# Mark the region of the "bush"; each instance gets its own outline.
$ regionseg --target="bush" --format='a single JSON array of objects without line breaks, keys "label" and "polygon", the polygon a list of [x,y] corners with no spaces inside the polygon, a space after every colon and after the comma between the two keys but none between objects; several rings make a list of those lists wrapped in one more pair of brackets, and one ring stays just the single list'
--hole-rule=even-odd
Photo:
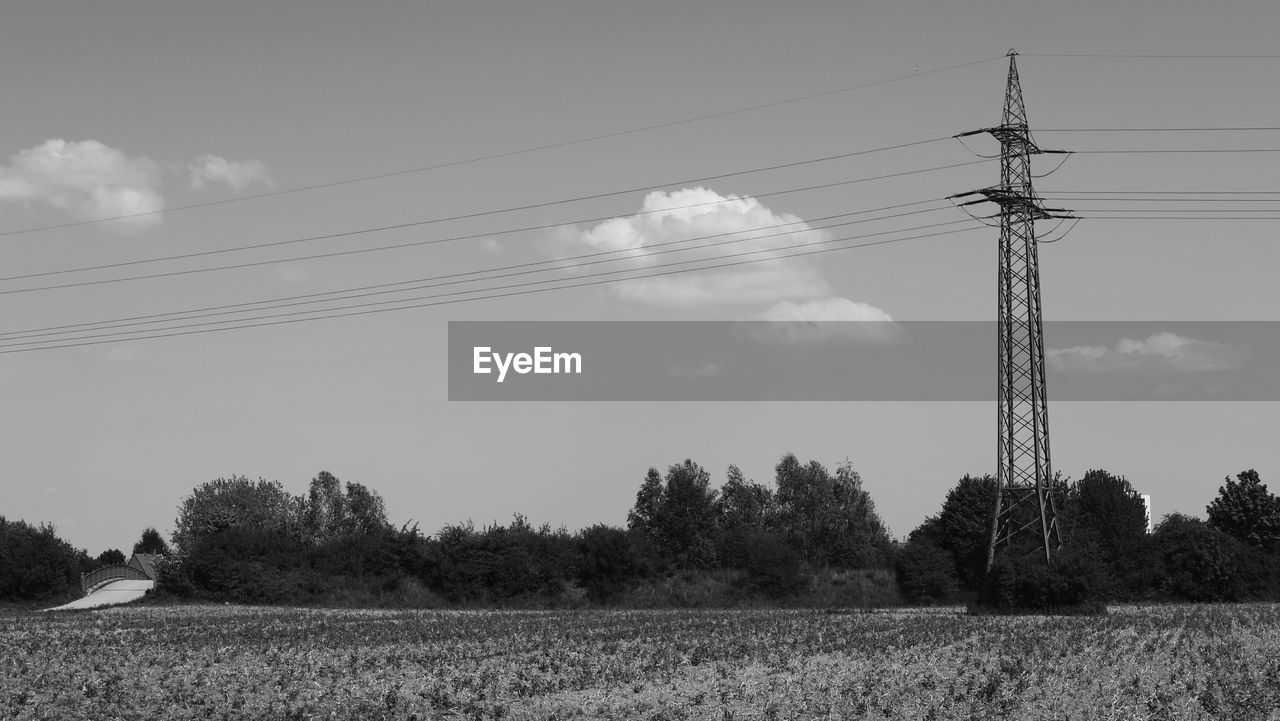
[{"label": "bush", "polygon": [[[216,600],[249,603],[284,603],[299,600],[318,585],[311,577],[306,550],[300,543],[280,537],[278,533],[237,526],[202,536],[182,558],[182,572],[189,581],[188,589],[196,595]],[[170,585],[166,590],[178,590],[184,583]]]},{"label": "bush", "polygon": [[943,602],[953,597],[958,588],[953,555],[948,551],[926,540],[911,540],[899,551],[896,563],[897,583],[905,601],[914,604],[929,604]]},{"label": "bush", "polygon": [[48,524],[33,526],[23,521],[7,521],[0,515],[0,601],[22,602],[29,601],[43,601],[73,596],[80,591],[80,574],[93,568],[93,562],[83,550],[78,550],[56,535],[54,527]]},{"label": "bush", "polygon": [[1041,552],[1033,551],[1029,553],[1006,552],[999,557],[988,575],[986,586],[974,610],[993,611],[999,613],[1105,613],[1104,592],[1106,581],[1102,566],[1093,557],[1063,549],[1055,554],[1052,565],[1046,564]]},{"label": "bush", "polygon": [[1163,569],[1161,589],[1165,594],[1192,601],[1203,602],[1240,600],[1245,596],[1246,588],[1239,564],[1243,555],[1243,548],[1234,538],[1198,519],[1180,514],[1172,514],[1165,517],[1154,532],[1154,539],[1160,550],[1161,565]]},{"label": "bush", "polygon": [[641,575],[641,561],[628,532],[618,528],[597,524],[581,531],[575,540],[576,554],[574,565],[574,577],[586,592],[587,598],[594,602],[607,602],[623,591]]},{"label": "bush", "polygon": [[773,599],[796,595],[807,591],[810,586],[810,578],[805,564],[796,550],[780,535],[752,529],[749,533],[750,539],[744,544],[745,552],[736,565],[745,573],[744,590]]}]

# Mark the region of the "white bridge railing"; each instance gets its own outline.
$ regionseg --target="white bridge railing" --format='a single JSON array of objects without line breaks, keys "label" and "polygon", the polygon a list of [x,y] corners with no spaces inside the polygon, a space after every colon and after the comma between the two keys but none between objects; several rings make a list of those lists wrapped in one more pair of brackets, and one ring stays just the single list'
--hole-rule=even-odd
[{"label": "white bridge railing", "polygon": [[152,580],[146,574],[131,566],[124,564],[113,564],[96,569],[92,572],[81,574],[81,590],[87,593],[96,587],[110,581],[125,579],[130,580]]}]

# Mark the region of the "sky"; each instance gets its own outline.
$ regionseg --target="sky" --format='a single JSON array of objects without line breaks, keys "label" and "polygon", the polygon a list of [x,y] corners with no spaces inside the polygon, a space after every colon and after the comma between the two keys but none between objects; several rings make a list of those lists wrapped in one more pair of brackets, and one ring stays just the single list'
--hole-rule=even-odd
[{"label": "sky", "polygon": [[[1081,128],[1275,126],[1280,108],[1273,86],[1280,58],[1063,57],[1058,55],[1274,55],[1280,9],[1269,3],[1078,2],[889,3],[721,1],[351,2],[47,2],[10,7],[0,31],[0,82],[7,100],[0,138],[0,344],[79,336],[12,337],[24,331],[320,293],[545,261],[552,273],[359,299],[372,302],[597,272],[562,259],[615,250],[643,270],[648,246],[787,223],[788,234],[741,244],[771,258],[782,247],[966,219],[940,198],[998,182],[994,163],[962,165],[998,150],[992,139],[938,140],[999,122],[1009,48],[1016,49],[1030,124],[1042,147],[1075,149],[1280,148],[1280,132],[1084,133]],[[934,511],[959,476],[995,468],[993,403],[449,402],[445,336],[449,320],[993,319],[997,234],[978,230],[711,271],[307,322],[148,339],[109,335],[90,345],[0,354],[1,516],[55,524],[60,535],[91,553],[130,546],[148,525],[171,531],[177,506],[199,483],[236,474],[277,480],[298,494],[321,469],[379,491],[394,523],[417,522],[427,533],[457,521],[506,522],[515,513],[572,530],[598,522],[622,525],[646,470],[694,458],[722,482],[729,463],[763,482],[786,451],[833,466],[849,458],[893,533],[901,538]],[[1048,320],[1280,320],[1274,220],[1108,220],[1097,201],[1060,200],[1086,217],[1060,242],[1039,247]],[[1048,378],[1054,465],[1070,477],[1106,467],[1153,496],[1153,511],[1201,514],[1225,476],[1256,467],[1265,482],[1280,474],[1273,402],[1055,402]],[[1280,190],[1277,153],[1077,154],[1036,186],[1050,200],[1094,192]],[[819,218],[910,203],[920,214],[826,230]],[[752,173],[739,172],[840,155],[845,157]],[[411,247],[299,259],[411,242]],[[1060,158],[1043,155],[1033,167],[1048,173]]]}]

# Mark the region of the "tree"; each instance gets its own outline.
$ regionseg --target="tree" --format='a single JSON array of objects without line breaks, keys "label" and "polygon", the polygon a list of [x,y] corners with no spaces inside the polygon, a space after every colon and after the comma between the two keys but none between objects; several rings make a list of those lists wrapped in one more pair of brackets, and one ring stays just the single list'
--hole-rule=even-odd
[{"label": "tree", "polygon": [[1240,473],[1235,481],[1227,477],[1219,490],[1218,495],[1207,507],[1208,524],[1248,545],[1273,551],[1280,550],[1280,498],[1269,492],[1256,470],[1251,469]]},{"label": "tree", "polygon": [[385,532],[391,528],[387,520],[384,501],[378,494],[362,484],[349,482],[345,484],[345,492],[339,479],[327,471],[321,471],[311,482],[302,513],[305,537],[312,543],[322,545],[352,535],[367,535]]},{"label": "tree", "polygon": [[83,550],[78,550],[56,535],[55,528],[49,524],[31,525],[23,521],[8,521],[0,515],[0,601],[41,601],[67,596],[79,591],[80,573],[90,570],[94,564]]},{"label": "tree", "polygon": [[337,537],[342,533],[340,527],[346,514],[345,500],[339,479],[326,471],[322,471],[311,481],[303,515],[306,536],[312,543],[323,543]]},{"label": "tree", "polygon": [[717,500],[717,512],[720,528],[724,531],[745,527],[764,527],[774,508],[774,499],[772,490],[762,484],[745,479],[740,469],[735,465],[731,465],[728,470],[726,483],[721,486]]},{"label": "tree", "polygon": [[1061,497],[1059,517],[1065,546],[1083,558],[1092,559],[1102,570],[1101,576],[1108,582],[1097,590],[1103,595],[1132,596],[1141,592],[1150,584],[1146,511],[1142,497],[1125,478],[1100,469],[1090,469],[1080,480],[1068,485]]},{"label": "tree", "polygon": [[974,476],[966,474],[948,492],[939,514],[928,518],[909,536],[908,545],[929,545],[943,550],[950,556],[955,579],[960,587],[972,592],[981,589],[985,577],[987,553],[990,541],[997,480],[992,475]]},{"label": "tree", "polygon": [[302,501],[285,490],[278,481],[250,480],[242,475],[208,481],[197,487],[180,505],[172,539],[179,552],[188,552],[201,538],[235,527],[251,527],[257,531],[293,540],[300,538]]},{"label": "tree", "polygon": [[359,483],[347,482],[345,486],[346,506],[347,513],[342,526],[344,531],[349,534],[364,535],[376,534],[391,528],[386,516],[385,503],[378,493]]},{"label": "tree", "polygon": [[116,565],[121,565],[126,563],[126,559],[122,551],[118,549],[108,549],[100,554],[96,560],[97,565],[101,566]]},{"label": "tree", "polygon": [[870,495],[862,488],[861,479],[848,461],[840,465],[833,476],[816,460],[802,466],[794,454],[787,453],[775,468],[777,488],[776,499],[778,528],[808,563],[820,566],[852,568],[883,564],[889,559],[891,543],[887,531],[876,513]]},{"label": "tree", "polygon": [[746,570],[759,558],[761,544],[772,545],[786,541],[771,529],[771,520],[776,511],[772,489],[753,481],[747,481],[738,467],[732,464],[728,469],[726,482],[722,485],[716,501],[716,510],[718,530],[717,549],[717,561],[724,566]]},{"label": "tree", "polygon": [[167,554],[169,550],[167,545],[159,532],[154,527],[148,527],[142,533],[139,541],[134,544],[132,553],[136,554],[140,553],[147,554]]},{"label": "tree", "polygon": [[1245,589],[1238,562],[1241,556],[1239,543],[1231,536],[1196,518],[1176,513],[1165,516],[1152,533],[1162,558],[1163,591],[1193,601],[1233,601],[1241,598]]},{"label": "tree", "polygon": [[626,531],[601,524],[596,524],[581,531],[575,539],[576,553],[574,568],[576,578],[592,601],[601,602],[607,601],[624,590],[628,584],[640,576],[641,565],[631,541],[630,535]]},{"label": "tree", "polygon": [[715,561],[715,551],[718,492],[710,486],[710,473],[687,458],[683,463],[670,466],[661,480],[655,467],[650,469],[637,495],[636,505],[628,516],[628,526],[644,540],[649,554],[662,564],[682,569],[710,567]]},{"label": "tree", "polygon": [[922,536],[914,534],[898,553],[896,560],[896,578],[898,586],[905,600],[910,603],[932,603],[948,599],[956,589],[955,562],[950,552]]},{"label": "tree", "polygon": [[664,488],[662,476],[656,467],[650,467],[638,491],[633,509],[628,514],[628,528],[637,533],[644,539],[656,539],[663,504]]},{"label": "tree", "polygon": [[1078,481],[1069,485],[1063,499],[1062,519],[1067,545],[1082,546],[1081,550],[1096,550],[1106,563],[1114,563],[1139,545],[1146,536],[1146,508],[1141,496],[1124,477],[1114,475],[1104,470],[1091,469]]},{"label": "tree", "polygon": [[836,536],[833,540],[833,559],[839,565],[861,567],[886,563],[893,556],[893,543],[869,493],[863,487],[860,475],[853,470],[851,462],[847,459],[837,467],[832,486],[833,500],[837,513],[834,531]]}]

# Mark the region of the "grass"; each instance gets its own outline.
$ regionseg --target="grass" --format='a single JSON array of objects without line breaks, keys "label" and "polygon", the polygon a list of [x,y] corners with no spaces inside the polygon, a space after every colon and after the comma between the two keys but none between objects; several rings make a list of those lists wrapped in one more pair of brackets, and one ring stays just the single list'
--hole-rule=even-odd
[{"label": "grass", "polygon": [[259,608],[220,606],[140,606],[71,614],[5,613],[0,623],[0,718],[11,719],[753,719],[867,718],[872,719],[1280,719],[1280,608],[1275,605],[1118,607],[1104,617],[968,616],[959,608],[846,613],[777,609],[630,611],[429,611]]}]

